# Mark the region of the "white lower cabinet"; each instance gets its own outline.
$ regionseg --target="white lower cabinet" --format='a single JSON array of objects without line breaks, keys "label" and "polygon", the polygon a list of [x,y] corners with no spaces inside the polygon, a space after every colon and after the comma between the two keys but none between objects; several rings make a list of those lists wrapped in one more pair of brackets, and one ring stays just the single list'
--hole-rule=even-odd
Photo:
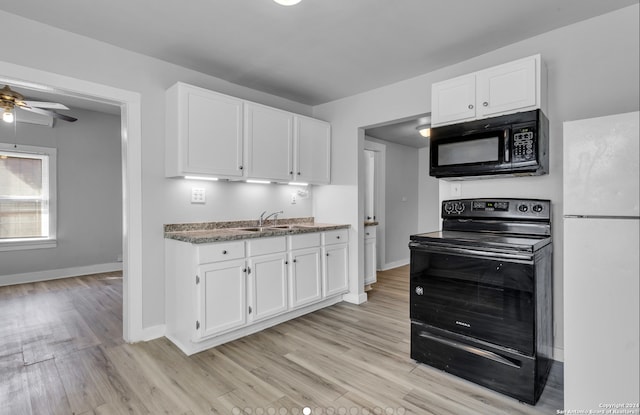
[{"label": "white lower cabinet", "polygon": [[249,259],[248,278],[250,282],[251,304],[248,310],[250,322],[258,321],[284,312],[288,309],[287,294],[287,274],[286,263],[287,261],[285,253],[277,253],[279,254],[267,255]]},{"label": "white lower cabinet", "polygon": [[348,229],[338,230],[325,232],[323,236],[323,254],[324,260],[323,275],[324,296],[330,296],[345,293],[348,289],[348,268],[349,264],[348,251]]},{"label": "white lower cabinet", "polygon": [[290,265],[290,281],[291,307],[295,308],[318,301],[322,298],[321,270],[320,253],[320,247],[292,251],[290,255],[291,256]]},{"label": "white lower cabinet", "polygon": [[167,239],[165,243],[166,293],[166,336],[185,353],[189,355],[250,334],[299,316],[339,302],[348,288],[348,228],[324,233],[314,233],[203,244],[194,244]]},{"label": "white lower cabinet", "polygon": [[364,286],[377,282],[377,266],[376,243],[376,226],[367,226],[364,230],[365,233],[364,238],[364,267],[365,271],[364,280]]},{"label": "white lower cabinet", "polygon": [[244,259],[208,264],[201,266],[196,279],[196,285],[198,293],[198,317],[195,323],[196,327],[196,338],[202,338],[214,335],[244,326],[247,322],[246,303],[246,281],[245,276],[246,268]]}]

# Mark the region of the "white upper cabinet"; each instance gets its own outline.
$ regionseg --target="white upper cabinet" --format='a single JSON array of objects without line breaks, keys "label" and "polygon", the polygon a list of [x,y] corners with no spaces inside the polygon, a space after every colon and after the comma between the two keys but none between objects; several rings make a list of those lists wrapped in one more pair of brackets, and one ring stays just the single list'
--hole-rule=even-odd
[{"label": "white upper cabinet", "polygon": [[531,107],[536,109],[537,98],[536,87],[538,83],[536,79],[536,68],[537,58],[527,58],[478,72],[476,85],[478,108],[478,116],[482,117]]},{"label": "white upper cabinet", "polygon": [[266,106],[252,103],[245,103],[245,129],[247,148],[247,171],[248,177],[276,181],[289,181],[293,173],[293,114]]},{"label": "white upper cabinet", "polygon": [[432,125],[448,123],[461,120],[472,119],[476,117],[475,97],[476,79],[475,74],[471,74],[438,83],[434,83],[432,87]]},{"label": "white upper cabinet", "polygon": [[295,116],[295,152],[293,176],[292,179],[297,182],[303,182],[313,184],[330,184],[330,149],[331,133],[330,124],[326,122],[307,117]]},{"label": "white upper cabinet", "polygon": [[235,177],[239,178],[243,176],[243,101],[239,99],[178,82],[166,92],[166,176],[171,177],[190,175],[205,175],[213,177]]},{"label": "white upper cabinet", "polygon": [[330,184],[330,150],[331,132],[329,123],[178,82],[166,91],[166,177],[179,177],[194,175],[234,180],[257,179],[279,182],[303,182],[311,184]]},{"label": "white upper cabinet", "polygon": [[540,108],[545,110],[546,72],[542,64],[540,54],[529,57],[459,77],[432,84],[432,125],[436,126],[477,119]]}]

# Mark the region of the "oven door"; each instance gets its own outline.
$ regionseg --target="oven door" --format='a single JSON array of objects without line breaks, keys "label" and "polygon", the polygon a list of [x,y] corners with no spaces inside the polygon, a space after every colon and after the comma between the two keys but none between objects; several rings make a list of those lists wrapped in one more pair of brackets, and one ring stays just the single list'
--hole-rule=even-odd
[{"label": "oven door", "polygon": [[535,296],[533,255],[529,253],[504,253],[465,248],[432,246],[420,244],[411,244],[410,282],[411,320],[519,351],[527,355],[533,355],[534,339],[534,304]]}]

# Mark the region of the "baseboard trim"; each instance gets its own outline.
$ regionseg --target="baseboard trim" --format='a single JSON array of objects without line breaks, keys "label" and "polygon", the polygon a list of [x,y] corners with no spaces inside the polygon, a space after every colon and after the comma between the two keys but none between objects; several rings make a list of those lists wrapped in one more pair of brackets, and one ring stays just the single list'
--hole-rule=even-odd
[{"label": "baseboard trim", "polygon": [[366,293],[358,294],[354,294],[348,293],[344,295],[343,295],[342,299],[343,301],[358,305],[363,303],[366,302],[368,297]]},{"label": "baseboard trim", "polygon": [[115,262],[113,263],[98,264],[92,265],[50,270],[8,275],[0,275],[0,286],[3,286],[44,281],[58,279],[87,275],[99,273],[121,271],[123,268],[123,262]]},{"label": "baseboard trim", "polygon": [[556,361],[560,362],[564,362],[564,350],[559,348],[555,348],[554,346],[553,351],[553,359]]},{"label": "baseboard trim", "polygon": [[386,271],[395,268],[407,265],[411,262],[409,258],[401,260],[383,264],[381,271]]},{"label": "baseboard trim", "polygon": [[162,324],[163,325],[159,325],[143,328],[138,341],[142,341],[144,342],[156,339],[165,336],[166,332],[166,325]]}]

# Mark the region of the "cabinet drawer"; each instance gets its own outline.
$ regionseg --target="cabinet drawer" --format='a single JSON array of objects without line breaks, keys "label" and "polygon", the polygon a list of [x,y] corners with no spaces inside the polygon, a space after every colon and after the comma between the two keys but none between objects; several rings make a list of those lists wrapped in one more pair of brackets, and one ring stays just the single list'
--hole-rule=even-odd
[{"label": "cabinet drawer", "polygon": [[229,242],[209,244],[203,245],[198,248],[199,260],[201,264],[205,263],[223,261],[234,259],[244,258],[245,252],[244,241],[235,241],[233,242]]},{"label": "cabinet drawer", "polygon": [[309,234],[294,235],[290,236],[290,248],[291,250],[308,248],[320,246],[320,233],[307,233]]},{"label": "cabinet drawer", "polygon": [[324,239],[323,244],[326,245],[330,245],[335,244],[344,243],[348,242],[348,235],[349,237],[348,229],[340,229],[324,232],[323,235]]},{"label": "cabinet drawer", "polygon": [[374,239],[376,238],[377,228],[374,226],[366,226],[364,229],[364,239]]},{"label": "cabinet drawer", "polygon": [[270,238],[260,238],[254,239],[247,241],[247,254],[252,257],[266,254],[277,253],[286,251],[286,236]]}]

